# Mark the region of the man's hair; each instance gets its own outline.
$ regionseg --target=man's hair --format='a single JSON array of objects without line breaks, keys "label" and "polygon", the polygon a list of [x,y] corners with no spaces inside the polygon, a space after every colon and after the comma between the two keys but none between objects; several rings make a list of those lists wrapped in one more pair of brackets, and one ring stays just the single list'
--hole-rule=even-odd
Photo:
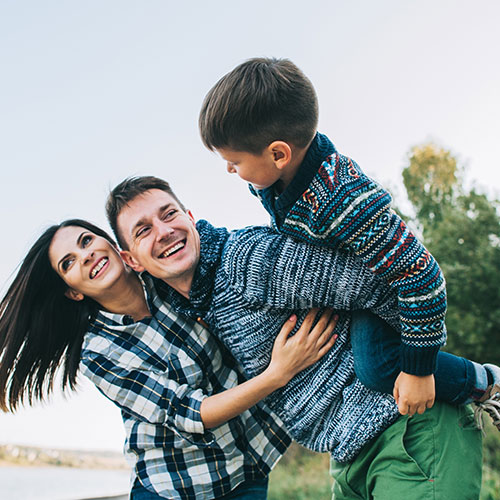
[{"label": "man's hair", "polygon": [[318,119],[318,106],[316,93],[312,84],[297,66],[287,59],[265,58],[253,58],[238,66],[219,80],[206,96],[199,117],[199,126],[202,139],[206,147],[213,151],[220,148],[227,148],[259,155],[274,140],[281,140],[301,148],[306,147],[312,139],[316,131]]},{"label": "man's hair", "polygon": [[138,196],[152,189],[157,189],[168,193],[179,205],[182,210],[187,210],[173,191],[168,182],[153,176],[138,176],[127,178],[117,185],[109,194],[106,203],[106,213],[108,221],[119,244],[122,249],[127,250],[128,246],[123,236],[119,230],[117,222],[119,216],[124,207],[125,207]]}]

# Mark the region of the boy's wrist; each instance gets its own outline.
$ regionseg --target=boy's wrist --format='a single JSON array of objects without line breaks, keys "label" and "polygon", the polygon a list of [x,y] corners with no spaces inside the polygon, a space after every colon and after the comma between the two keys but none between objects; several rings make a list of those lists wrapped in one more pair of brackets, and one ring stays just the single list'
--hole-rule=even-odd
[{"label": "boy's wrist", "polygon": [[401,346],[400,359],[400,370],[405,373],[420,376],[425,376],[434,374],[437,367],[437,358],[440,346],[435,346],[424,348],[415,347],[402,344]]}]

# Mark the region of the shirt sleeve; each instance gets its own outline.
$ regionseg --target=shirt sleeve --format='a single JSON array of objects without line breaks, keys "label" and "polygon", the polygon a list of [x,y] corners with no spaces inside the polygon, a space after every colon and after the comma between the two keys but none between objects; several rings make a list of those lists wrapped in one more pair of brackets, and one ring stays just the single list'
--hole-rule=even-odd
[{"label": "shirt sleeve", "polygon": [[[89,378],[105,396],[115,403],[123,410],[138,419],[152,424],[163,425],[186,438],[185,434],[206,434],[206,437],[211,437],[211,432],[205,431],[200,412],[201,403],[206,396],[201,389],[194,389],[186,383],[181,383],[173,379],[168,372],[159,372],[145,369],[141,366],[123,365],[116,359],[98,352],[83,350],[80,365],[83,374]],[[175,358],[168,370],[176,371]]]},{"label": "shirt sleeve", "polygon": [[435,259],[409,229],[405,223],[391,208],[391,197],[386,191],[362,172],[357,164],[348,157],[336,153],[323,163],[309,187],[291,209],[279,230],[294,238],[314,244],[353,251],[375,275],[380,276],[397,293],[401,340],[401,371],[417,375],[426,375],[435,372],[437,354],[446,337],[445,323],[446,293],[444,276]]}]

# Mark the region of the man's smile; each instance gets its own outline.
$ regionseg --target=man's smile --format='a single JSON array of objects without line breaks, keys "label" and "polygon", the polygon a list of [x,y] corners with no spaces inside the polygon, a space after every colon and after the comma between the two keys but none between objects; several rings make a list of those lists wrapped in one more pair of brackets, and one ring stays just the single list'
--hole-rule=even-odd
[{"label": "man's smile", "polygon": [[180,250],[185,247],[186,242],[185,238],[184,240],[178,242],[174,244],[168,248],[159,255],[159,258],[166,258],[172,255]]}]

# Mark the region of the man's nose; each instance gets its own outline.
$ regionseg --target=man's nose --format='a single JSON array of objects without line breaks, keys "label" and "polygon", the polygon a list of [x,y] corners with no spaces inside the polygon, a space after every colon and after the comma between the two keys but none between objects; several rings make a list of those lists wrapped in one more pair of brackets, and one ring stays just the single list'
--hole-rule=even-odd
[{"label": "man's nose", "polygon": [[227,169],[228,173],[236,173],[236,170],[233,164],[229,162],[227,162]]},{"label": "man's nose", "polygon": [[167,223],[164,222],[159,219],[158,219],[153,222],[153,226],[155,230],[156,234],[158,240],[171,236],[174,232],[173,228]]}]

